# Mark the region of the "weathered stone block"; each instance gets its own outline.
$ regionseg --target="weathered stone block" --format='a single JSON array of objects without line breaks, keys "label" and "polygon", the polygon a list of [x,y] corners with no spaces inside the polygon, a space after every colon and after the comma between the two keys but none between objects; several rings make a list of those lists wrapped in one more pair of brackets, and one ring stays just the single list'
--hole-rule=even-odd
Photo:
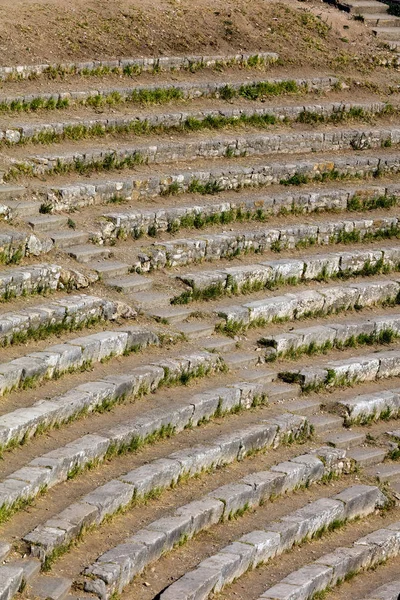
[{"label": "weathered stone block", "polygon": [[219,522],[224,512],[224,504],[222,501],[211,498],[205,498],[197,501],[194,501],[179,508],[174,512],[178,516],[190,517],[192,521],[192,535]]},{"label": "weathered stone block", "polygon": [[251,566],[254,570],[259,564],[266,562],[277,554],[280,547],[280,535],[277,533],[262,531],[252,531],[252,532],[241,537],[238,541],[243,544],[248,544],[254,547],[255,552]]},{"label": "weathered stone block", "polygon": [[386,497],[382,493],[377,486],[355,485],[344,490],[333,498],[338,500],[344,504],[344,519],[352,519],[358,516],[365,516],[374,512],[377,508],[385,505],[387,501]]},{"label": "weathered stone block", "polygon": [[333,569],[332,584],[334,585],[341,581],[343,581],[349,573],[355,573],[368,566],[369,562],[369,555],[368,548],[360,546],[356,546],[354,547],[348,547],[338,548],[333,552],[329,554],[326,554],[317,560],[316,563],[328,566]]},{"label": "weathered stone block", "polygon": [[182,470],[181,464],[177,460],[167,459],[159,459],[135,469],[119,477],[119,479],[133,486],[135,491],[135,496],[140,497],[144,496],[154,490],[167,488],[173,484],[178,480]]}]

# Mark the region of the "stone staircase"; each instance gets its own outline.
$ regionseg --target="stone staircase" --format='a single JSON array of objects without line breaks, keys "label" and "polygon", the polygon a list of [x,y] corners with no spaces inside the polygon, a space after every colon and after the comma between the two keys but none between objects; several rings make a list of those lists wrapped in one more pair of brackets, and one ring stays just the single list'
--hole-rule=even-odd
[{"label": "stone staircase", "polygon": [[[337,6],[347,11],[356,18],[362,18],[366,25],[370,27],[375,35],[384,43],[388,45],[392,49],[398,51],[400,47],[400,17],[388,13],[389,5],[383,2],[372,0],[367,0],[341,1],[336,2]],[[396,0],[392,3],[395,4]]]},{"label": "stone staircase", "polygon": [[[68,65],[1,67],[3,119],[1,115],[3,182],[0,188],[1,233],[0,390],[0,597],[9,600],[126,600],[199,600],[214,596],[244,600],[329,598],[341,577],[346,597],[363,598],[356,582],[368,575],[375,590],[385,581],[391,594],[398,581],[400,498],[399,286],[400,106],[389,66],[377,74],[389,81],[376,94],[367,77],[364,90],[348,76],[345,83],[333,73],[296,74],[272,52],[252,55],[134,59]],[[393,25],[384,4],[365,0],[346,6],[352,14],[361,14],[374,29]],[[54,69],[67,79],[49,79]]]}]

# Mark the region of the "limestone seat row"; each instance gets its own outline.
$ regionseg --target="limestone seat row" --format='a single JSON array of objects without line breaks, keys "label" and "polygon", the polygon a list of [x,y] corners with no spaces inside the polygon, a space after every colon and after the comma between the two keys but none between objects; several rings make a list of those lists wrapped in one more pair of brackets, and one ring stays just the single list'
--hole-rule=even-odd
[{"label": "limestone seat row", "polygon": [[60,168],[66,171],[75,170],[77,161],[80,168],[95,166],[100,171],[105,160],[110,171],[109,160],[111,156],[116,166],[129,162],[131,166],[135,164],[161,164],[182,161],[194,161],[199,159],[232,158],[260,156],[272,154],[288,154],[305,152],[327,152],[360,149],[380,148],[385,144],[394,146],[400,143],[400,128],[387,129],[383,127],[374,129],[345,129],[330,131],[309,131],[273,134],[243,133],[241,137],[231,136],[215,136],[205,139],[187,138],[178,142],[166,142],[154,140],[150,144],[124,145],[115,148],[93,149],[89,147],[69,153],[51,153],[30,155],[24,158],[10,158],[11,169],[23,164],[25,171],[34,176],[58,173]]},{"label": "limestone seat row", "polygon": [[[199,600],[205,600],[213,592],[217,592],[250,569],[251,570],[290,549],[297,543],[312,539],[317,533],[326,529],[333,525],[369,515],[377,509],[385,506],[387,499],[376,486],[355,485],[331,497],[319,499],[283,517],[278,521],[243,536],[216,554],[202,561],[195,570],[184,575],[159,596],[161,600],[188,600],[194,597]],[[299,600],[301,596],[290,596]]]},{"label": "limestone seat row", "polygon": [[359,344],[369,344],[395,340],[400,334],[400,315],[396,313],[389,313],[382,316],[369,318],[355,317],[349,320],[317,326],[295,329],[288,332],[264,336],[259,340],[259,344],[268,348],[267,353],[268,358],[297,357],[303,354],[313,354],[319,351],[326,351],[333,348],[343,348]]},{"label": "limestone seat row", "polygon": [[310,454],[301,455],[291,460],[276,465],[267,471],[255,472],[233,483],[222,486],[203,497],[177,509],[171,514],[151,523],[121,544],[108,551],[85,571],[89,576],[85,585],[87,591],[95,592],[102,598],[109,598],[115,591],[120,592],[141,571],[151,562],[155,561],[164,553],[170,550],[183,539],[189,539],[198,533],[251,507],[256,507],[274,497],[290,492],[303,485],[309,485],[333,474],[342,475],[346,461],[344,452],[333,452],[327,448],[322,448]]},{"label": "limestone seat row", "polygon": [[279,374],[284,381],[297,382],[302,386],[303,390],[308,390],[320,389],[321,387],[328,388],[362,382],[400,376],[400,350],[394,349],[386,351],[379,351],[366,355],[359,355],[352,357],[339,360],[326,362],[316,367],[309,367],[289,369]]},{"label": "limestone seat row", "polygon": [[115,210],[102,215],[102,219],[96,226],[96,231],[91,234],[94,242],[105,244],[130,236],[137,238],[144,234],[167,232],[174,232],[187,227],[201,228],[208,224],[216,223],[227,224],[233,221],[264,220],[270,216],[291,213],[307,213],[330,211],[343,211],[355,209],[366,210],[389,200],[395,205],[400,194],[400,184],[377,185],[376,183],[369,186],[350,186],[331,189],[313,189],[309,191],[288,191],[284,193],[266,194],[246,197],[243,193],[237,198],[211,201],[203,204],[195,203],[189,205],[160,207],[156,209],[133,209]]},{"label": "limestone seat row", "polygon": [[46,263],[15,267],[13,267],[0,271],[0,297],[3,302],[19,296],[24,296],[38,294],[43,294],[59,290],[68,290],[85,288],[98,279],[98,276],[93,274],[84,274],[73,269],[64,268],[60,265]]},{"label": "limestone seat row", "polygon": [[78,295],[70,295],[54,301],[24,308],[17,311],[3,312],[0,316],[0,341],[5,344],[24,339],[24,333],[28,338],[41,330],[51,332],[65,329],[72,330],[102,320],[115,320],[121,318],[131,318],[135,316],[135,311],[122,302],[109,301],[99,297],[83,294]]},{"label": "limestone seat row", "polygon": [[[193,477],[207,470],[212,470],[245,457],[247,453],[283,444],[289,435],[295,439],[306,436],[308,426],[304,417],[291,418],[285,414],[276,419],[272,419],[218,436],[210,443],[182,449],[167,456],[135,469],[97,488],[50,519],[37,527],[23,538],[30,544],[32,553],[43,561],[58,549],[64,547],[77,537],[89,526],[100,525],[105,518],[123,509],[127,509],[136,501],[175,485],[183,478],[188,476]],[[328,470],[340,474],[350,464],[341,450],[335,454],[329,451],[330,465]],[[303,463],[297,466],[298,476],[293,472],[293,486],[287,482],[282,484],[284,491],[294,488],[302,477],[311,481],[311,474]],[[310,457],[314,474],[318,479],[325,473],[322,462]],[[241,499],[233,495],[230,501],[227,500],[225,510],[227,517],[236,505],[239,510]],[[288,465],[294,470],[297,465]],[[280,473],[281,481],[286,478]],[[276,486],[277,491],[280,484]]]},{"label": "limestone seat row", "polygon": [[181,170],[168,173],[138,174],[125,177],[108,174],[107,181],[92,179],[87,182],[78,180],[70,184],[63,184],[37,188],[37,193],[44,203],[56,211],[76,209],[95,204],[105,203],[115,198],[137,201],[141,199],[195,191],[214,194],[224,190],[232,190],[276,184],[286,185],[333,179],[337,180],[355,177],[359,180],[379,175],[386,175],[400,173],[400,157],[397,153],[385,154],[376,150],[373,154],[363,153],[358,155],[342,156],[334,155],[324,156],[324,161],[319,158],[298,159],[292,156],[290,161],[256,161],[254,165],[229,164],[218,168],[213,164],[201,170]]},{"label": "limestone seat row", "polygon": [[106,376],[99,380],[79,385],[58,396],[38,401],[31,406],[18,409],[0,416],[0,449],[14,448],[17,444],[24,444],[32,437],[52,427],[57,426],[91,412],[123,402],[127,398],[136,398],[157,390],[161,385],[172,382],[184,374],[196,375],[196,370],[207,372],[219,369],[218,357],[200,353],[185,359],[172,359],[134,368],[127,374]]},{"label": "limestone seat row", "polygon": [[135,114],[107,117],[85,118],[70,120],[10,124],[5,128],[0,130],[0,139],[5,140],[9,144],[16,144],[27,141],[36,142],[48,142],[73,137],[75,131],[84,131],[88,137],[97,137],[105,133],[132,132],[141,131],[149,133],[179,128],[190,129],[191,120],[210,122],[214,119],[226,119],[229,126],[250,120],[255,116],[266,121],[277,122],[299,121],[312,115],[323,120],[344,118],[357,112],[365,117],[373,115],[377,117],[385,115],[388,110],[388,104],[381,102],[347,103],[335,102],[327,103],[291,106],[269,106],[264,108],[249,106],[231,108],[222,104],[219,109],[188,110],[176,112],[148,113],[139,115]]},{"label": "limestone seat row", "polygon": [[381,304],[397,304],[400,285],[397,281],[383,280],[346,285],[340,285],[325,287],[320,287],[316,290],[309,290],[278,296],[274,296],[240,305],[224,306],[216,309],[216,313],[226,321],[225,328],[227,332],[232,328],[243,328],[251,326],[262,326],[270,322],[277,322],[301,319],[310,316],[318,316],[347,311],[355,308],[359,309]]},{"label": "limestone seat row", "polygon": [[[84,90],[74,90],[66,89],[54,92],[43,92],[19,95],[0,95],[0,105],[3,111],[15,111],[40,108],[53,110],[66,108],[75,105],[84,105],[95,106],[106,101],[109,96],[113,97],[114,104],[129,102],[137,103],[146,100],[152,93],[156,97],[158,93],[170,94],[172,99],[190,100],[196,98],[217,98],[224,94],[227,85],[224,80],[216,81],[193,81],[166,83],[160,83],[136,85],[116,86],[105,88],[88,88]],[[230,83],[229,88],[233,94],[238,94],[241,89],[264,84],[280,85],[292,87],[297,91],[305,93],[319,91],[328,91],[338,85],[338,79],[334,77],[323,77],[292,79],[265,78],[260,76],[252,80],[246,79]],[[18,132],[11,131],[7,141],[12,143],[19,140],[14,135]]]},{"label": "limestone seat row", "polygon": [[[135,419],[129,420],[96,433],[86,435],[34,459],[25,466],[10,475],[0,483],[0,507],[5,518],[11,515],[23,505],[47,489],[64,481],[83,470],[90,464],[99,463],[106,457],[126,451],[134,451],[143,444],[156,439],[158,435],[178,431],[193,421],[200,420],[206,415],[213,414],[210,397],[205,394],[198,401],[197,405],[189,403],[179,404],[174,409],[154,409]],[[170,383],[180,379],[184,375],[194,377],[200,373],[205,374],[221,369],[221,359],[215,354],[204,351],[156,362],[143,369],[136,369],[132,374],[110,377],[97,385],[89,384],[85,385],[86,393],[91,387],[99,393],[111,384],[121,394],[145,393],[156,389],[162,383]],[[244,384],[244,392],[238,395],[243,407],[252,407],[251,390],[259,392],[259,384]],[[219,395],[213,395],[214,406],[219,406]],[[289,415],[287,421],[292,424],[300,423]],[[307,424],[305,420],[300,420],[303,429]],[[231,392],[230,399],[235,398],[235,394]],[[77,399],[82,398],[83,389]],[[77,398],[73,396],[71,403]]]},{"label": "limestone seat row", "polygon": [[0,365],[0,396],[4,395],[15,389],[29,387],[42,380],[55,378],[66,372],[74,371],[102,360],[145,348],[149,345],[159,344],[159,339],[155,333],[144,328],[132,326],[111,331],[105,331],[73,339],[63,344],[53,345],[41,351],[31,353]]},{"label": "limestone seat row", "polygon": [[254,54],[248,53],[243,53],[220,55],[193,55],[170,57],[171,56],[121,58],[113,60],[102,59],[93,61],[27,65],[7,66],[0,67],[0,79],[4,81],[36,78],[42,75],[51,77],[58,74],[62,76],[66,74],[90,76],[98,76],[99,69],[104,74],[110,73],[137,73],[150,71],[155,72],[166,70],[210,68],[216,66],[229,66],[233,65],[244,66],[261,66],[276,62],[280,56],[273,52],[259,52]]},{"label": "limestone seat row", "polygon": [[399,270],[400,260],[400,246],[393,246],[358,250],[351,250],[332,253],[315,254],[295,259],[288,258],[268,261],[223,269],[203,270],[179,275],[178,279],[186,284],[195,299],[216,287],[220,290],[220,294],[227,293],[242,293],[288,283],[293,285],[303,281],[322,280],[333,278],[345,279],[352,276],[394,271]]},{"label": "limestone seat row", "polygon": [[352,220],[329,221],[312,225],[301,224],[289,227],[259,228],[254,230],[226,231],[219,233],[203,234],[198,237],[187,239],[174,239],[164,242],[157,242],[149,246],[142,248],[137,257],[137,261],[134,265],[137,271],[147,272],[154,269],[177,267],[195,262],[219,260],[221,258],[233,257],[250,252],[262,253],[268,250],[281,251],[317,245],[329,245],[339,243],[353,243],[383,238],[397,237],[399,233],[399,220],[395,217],[375,218]]},{"label": "limestone seat row", "polygon": [[0,263],[7,264],[14,264],[18,262],[23,258],[29,256],[37,256],[48,253],[53,247],[53,241],[49,238],[39,237],[30,233],[24,233],[16,231],[5,231],[0,233]]},{"label": "limestone seat row", "polygon": [[290,600],[294,598],[301,600],[308,600],[316,595],[337,585],[345,579],[347,575],[352,575],[375,567],[384,562],[388,559],[400,555],[400,522],[396,522],[384,528],[375,531],[359,539],[350,547],[337,548],[334,552],[326,554],[314,562],[290,574],[260,596],[259,600]]},{"label": "limestone seat row", "polygon": [[395,418],[399,415],[400,409],[400,388],[395,389],[390,389],[368,394],[357,395],[353,398],[349,398],[338,401],[337,408],[340,414],[344,416],[346,425],[357,424],[367,424],[374,420],[377,420],[383,416],[386,418]]}]

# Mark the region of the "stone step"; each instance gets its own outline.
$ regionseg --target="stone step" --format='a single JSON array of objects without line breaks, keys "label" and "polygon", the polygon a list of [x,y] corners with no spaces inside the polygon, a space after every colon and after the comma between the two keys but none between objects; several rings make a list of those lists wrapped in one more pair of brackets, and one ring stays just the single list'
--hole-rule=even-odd
[{"label": "stone step", "polygon": [[[53,240],[55,247],[62,249],[68,248],[72,249],[71,247],[75,246],[78,244],[84,244],[89,240],[89,236],[86,232],[82,231],[75,231],[68,229],[70,230],[53,231],[49,232],[49,237]],[[96,248],[93,246],[87,246],[91,248]]]},{"label": "stone step", "polygon": [[[177,92],[182,99],[190,100],[196,98],[213,98],[219,95],[226,85],[226,79],[222,77],[216,81],[195,79],[190,82],[184,81],[177,81],[172,84],[163,82],[157,84],[151,83],[140,85],[134,83],[97,89],[89,86],[85,89],[75,90],[60,89],[55,92],[42,92],[33,98],[40,98],[44,103],[51,99],[56,102],[67,98],[69,107],[85,104],[88,99],[98,96],[104,99],[114,93],[115,104],[131,103],[133,95],[141,101],[140,97],[156,89],[162,93]],[[298,87],[308,93],[318,91],[329,91],[338,83],[338,79],[332,76],[294,79]],[[256,85],[262,81],[278,84],[293,80],[293,78],[268,78],[258,75],[251,79],[247,77],[240,80],[229,81],[234,94],[239,95],[243,86]],[[29,106],[33,99],[32,94],[20,95],[14,95],[8,94],[1,97],[0,101],[9,106],[16,102],[22,102]],[[9,141],[16,143],[22,138],[20,132],[14,130]],[[57,159],[53,155],[49,162],[53,161],[53,168],[57,163]],[[119,95],[119,102],[115,99]]]},{"label": "stone step", "polygon": [[[357,306],[359,308],[387,303],[388,298],[395,300],[399,290],[399,284],[395,279],[391,280],[362,281],[356,284],[340,285],[319,287],[315,290],[310,289],[300,292],[294,292],[290,294],[270,296],[251,302],[243,302],[243,304],[223,305],[215,307],[214,313],[226,322],[220,325],[229,333],[236,324],[241,332],[252,324],[258,324],[261,320],[263,327],[275,320],[293,320],[302,319],[304,315],[309,316],[316,313],[319,317],[323,313],[328,313],[349,310]],[[305,373],[312,373],[312,368],[300,370]],[[225,273],[219,273],[216,277],[225,278]],[[285,261],[288,267],[289,261]]]},{"label": "stone step", "polygon": [[[26,193],[26,189],[23,186],[0,183],[0,202],[3,203],[9,204],[9,202],[15,202],[19,199]],[[27,202],[27,204],[34,204],[36,208],[37,213],[39,209],[39,204],[32,202]]]},{"label": "stone step", "polygon": [[310,423],[313,427],[316,435],[327,434],[331,434],[334,432],[341,432],[344,424],[344,419],[340,417],[334,415],[326,414],[317,414],[309,418]]},{"label": "stone step", "polygon": [[400,28],[398,27],[381,27],[377,26],[379,27],[373,27],[372,31],[373,31],[376,36],[380,38],[384,38],[386,40],[396,41],[400,41]]},{"label": "stone step", "polygon": [[362,14],[367,13],[382,14],[387,13],[389,7],[385,3],[372,0],[356,0],[350,1],[344,0],[339,3],[344,7],[348,8],[351,14]]},{"label": "stone step", "polygon": [[[363,382],[395,377],[400,375],[400,351],[395,345],[394,349],[384,351],[378,350],[369,354],[363,355],[358,354],[354,356],[340,360],[325,362],[316,367],[296,368],[290,368],[280,374],[281,379],[291,382],[296,381],[301,385],[304,391],[314,391],[324,388],[332,388],[352,385]],[[382,414],[389,408],[391,412],[397,413],[400,402],[398,394],[384,393],[385,392],[367,396],[380,400],[374,406],[382,405]],[[359,423],[357,418],[354,423]]]},{"label": "stone step", "polygon": [[238,369],[246,367],[253,367],[258,364],[259,356],[254,352],[243,352],[238,351],[234,352],[228,353],[222,355],[224,361],[230,369]]},{"label": "stone step", "polygon": [[366,473],[371,476],[377,478],[381,482],[400,482],[400,463],[384,463],[366,470]]},{"label": "stone step", "polygon": [[22,219],[31,216],[35,216],[39,215],[39,207],[40,205],[36,202],[22,199],[18,200],[4,200],[4,201],[0,199],[1,209],[2,207],[2,212],[5,216],[9,215],[7,218],[11,219],[20,218]]},{"label": "stone step", "polygon": [[88,268],[97,272],[101,276],[103,280],[107,280],[110,278],[123,276],[129,273],[130,265],[126,263],[115,261],[96,261],[87,263]]},{"label": "stone step", "polygon": [[211,337],[215,329],[215,325],[202,321],[192,321],[184,323],[180,324],[177,328],[179,332],[183,334],[187,339],[191,340],[195,340],[199,338]]},{"label": "stone step", "polygon": [[23,578],[24,582],[28,584],[40,573],[41,569],[41,563],[39,559],[35,558],[22,558],[24,559],[16,560],[11,563],[13,567],[22,568],[23,572]]},{"label": "stone step", "polygon": [[192,311],[182,306],[172,306],[168,308],[149,309],[148,315],[153,318],[157,321],[162,322],[168,324],[173,324],[182,322],[192,314]]},{"label": "stone step", "polygon": [[367,447],[361,447],[357,448],[354,448],[347,451],[347,456],[356,462],[361,468],[373,466],[383,462],[385,458],[386,454],[386,450],[381,448]]},{"label": "stone step", "polygon": [[287,412],[303,415],[309,417],[309,421],[312,425],[312,418],[320,415],[315,415],[320,409],[320,402],[317,400],[312,400],[300,399],[298,400],[293,400],[285,401],[281,404],[281,408]]},{"label": "stone step", "polygon": [[351,431],[345,431],[335,435],[328,435],[326,438],[326,442],[336,448],[345,449],[350,449],[359,446],[365,442],[366,436],[365,434]]},{"label": "stone step", "polygon": [[270,387],[268,387],[267,395],[269,403],[279,403],[286,400],[290,400],[299,397],[301,393],[300,387],[296,385],[290,385],[279,382],[275,382],[277,383],[272,383]]},{"label": "stone step", "polygon": [[153,285],[153,281],[151,278],[136,274],[130,274],[132,275],[123,276],[106,280],[106,285],[114,288],[121,292],[142,292],[151,289]]},{"label": "stone step", "polygon": [[215,335],[204,340],[201,344],[205,349],[209,351],[224,352],[232,352],[236,347],[236,341],[231,338],[217,336]]},{"label": "stone step", "polygon": [[72,581],[68,579],[60,577],[53,577],[41,575],[32,582],[30,591],[33,597],[38,600],[65,600],[70,592]]},{"label": "stone step", "polygon": [[130,300],[135,307],[145,312],[154,309],[170,307],[171,296],[165,293],[159,292],[151,292],[146,291],[142,292],[137,292],[130,295]]},{"label": "stone step", "polygon": [[393,15],[373,14],[364,14],[363,15],[365,23],[370,26],[377,27],[400,27],[400,18]]},{"label": "stone step", "polygon": [[[330,252],[299,257],[255,262],[249,264],[221,269],[216,268],[183,273],[177,277],[187,288],[183,293],[187,301],[196,290],[196,299],[208,298],[210,288],[220,287],[220,296],[239,292],[243,289],[247,293],[255,287],[257,291],[270,288],[272,284],[297,283],[301,281],[312,281],[326,279],[363,275],[366,266],[370,269],[375,265],[380,266],[377,275],[385,267],[389,273],[394,268],[399,256],[398,246],[388,245],[383,248],[371,249],[365,249],[353,248],[346,251]],[[397,217],[395,223],[397,228]]]},{"label": "stone step", "polygon": [[66,342],[50,346],[40,351],[30,353],[2,364],[0,368],[0,395],[4,395],[15,389],[23,387],[29,382],[32,386],[46,379],[58,378],[62,375],[78,369],[88,364],[97,363],[105,359],[123,355],[135,348],[144,348],[150,345],[159,345],[159,339],[153,331],[140,327],[128,326],[119,329],[103,331],[93,334],[71,339]]},{"label": "stone step", "polygon": [[68,254],[76,260],[81,263],[87,263],[100,258],[107,259],[111,256],[111,250],[107,248],[101,246],[97,246],[90,244],[84,244],[80,245],[72,246],[68,248]]},{"label": "stone step", "polygon": [[[26,219],[27,223],[32,227],[35,232],[49,232],[53,231],[53,233],[58,234],[54,230],[58,228],[61,228],[67,225],[68,218],[62,215],[40,215],[33,217]],[[66,231],[66,233],[71,233],[70,231]]]},{"label": "stone step", "polygon": [[388,418],[396,418],[400,412],[400,393],[397,387],[395,390],[383,390],[380,392],[358,395],[354,397],[337,401],[337,406],[345,418],[347,424],[355,423],[356,424],[368,424],[383,417]]}]

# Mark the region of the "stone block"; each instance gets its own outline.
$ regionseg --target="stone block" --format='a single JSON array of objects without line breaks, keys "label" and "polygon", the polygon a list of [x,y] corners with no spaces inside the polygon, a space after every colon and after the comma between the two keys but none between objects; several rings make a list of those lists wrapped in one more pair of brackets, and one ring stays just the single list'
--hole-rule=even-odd
[{"label": "stone block", "polygon": [[208,496],[209,497],[219,500],[224,504],[224,510],[223,515],[225,519],[235,515],[239,511],[243,510],[247,506],[252,506],[256,504],[257,498],[253,487],[244,483],[232,483],[223,486],[209,493]]},{"label": "stone block", "polygon": [[159,559],[164,550],[167,537],[165,533],[161,531],[152,531],[148,529],[142,529],[137,532],[126,541],[129,543],[141,545],[145,545],[147,549],[146,559],[147,563],[153,562]]},{"label": "stone block", "polygon": [[302,483],[306,484],[310,484],[320,480],[323,477],[325,470],[323,462],[318,458],[309,454],[305,454],[297,457],[292,458],[289,462],[298,463],[305,467],[305,471],[304,478]]},{"label": "stone block", "polygon": [[110,444],[110,439],[96,435],[87,435],[64,446],[48,453],[31,461],[30,465],[47,468],[50,472],[51,482],[51,486],[66,479],[70,471],[76,468],[81,468],[90,461],[101,459],[105,454]]},{"label": "stone block", "polygon": [[134,487],[135,496],[142,497],[155,490],[163,489],[169,487],[178,481],[182,471],[181,465],[177,460],[173,460],[169,458],[162,458],[151,462],[135,469],[119,477],[120,480],[129,484]]},{"label": "stone block", "polygon": [[14,567],[10,565],[0,565],[0,591],[2,600],[10,600],[17,593],[22,582],[23,574],[23,569],[20,567]]},{"label": "stone block", "polygon": [[213,588],[213,591],[217,592],[221,590],[227,582],[232,581],[240,568],[242,558],[240,554],[236,553],[228,553],[220,552],[201,562],[199,566],[203,571],[205,570],[214,573],[218,573],[218,578]]},{"label": "stone block", "polygon": [[248,544],[254,547],[255,552],[251,566],[254,570],[260,563],[265,563],[272,558],[279,552],[280,546],[280,535],[277,533],[269,532],[260,530],[260,531],[255,530],[241,537],[238,541],[243,544]]},{"label": "stone block", "polygon": [[181,467],[181,474],[187,474],[192,476],[219,464],[221,458],[219,446],[211,446],[199,445],[191,448],[184,449],[170,454],[168,458],[178,462]]},{"label": "stone block", "polygon": [[30,544],[31,555],[38,558],[43,562],[48,555],[54,550],[59,547],[64,543],[66,536],[65,530],[55,527],[48,527],[45,525],[40,525],[31,532],[24,536],[24,541]]},{"label": "stone block", "polygon": [[320,530],[328,526],[332,522],[344,519],[344,511],[342,503],[336,500],[329,498],[322,498],[314,502],[299,509],[293,513],[282,517],[281,522],[286,523],[297,524],[297,532],[294,541],[299,542],[305,539],[311,538]]},{"label": "stone block", "polygon": [[324,565],[312,563],[314,564],[307,565],[296,571],[290,574],[281,581],[281,584],[285,585],[289,585],[297,588],[297,593],[293,598],[306,600],[312,597],[317,592],[329,587],[333,576],[333,572],[332,568]]},{"label": "stone block", "polygon": [[141,571],[147,563],[147,547],[143,544],[127,542],[119,545],[103,554],[90,568],[91,574],[96,576],[103,580],[108,586],[112,586],[110,592],[114,590],[122,591],[123,588],[131,582],[135,575]]},{"label": "stone block", "polygon": [[400,375],[400,351],[396,350],[385,352],[380,352],[379,355],[380,363],[379,365],[378,378],[383,378],[392,377]]},{"label": "stone block", "polygon": [[400,550],[400,527],[398,530],[386,528],[377,530],[360,539],[355,542],[355,546],[360,546],[367,547],[369,552],[369,567],[379,563],[399,554]]},{"label": "stone block", "polygon": [[255,547],[249,544],[242,543],[238,541],[231,544],[223,548],[218,554],[238,556],[240,559],[235,569],[232,569],[228,577],[221,581],[221,583],[216,585],[215,591],[217,591],[225,585],[230,583],[245,573],[253,563],[256,553]]},{"label": "stone block", "polygon": [[190,400],[193,407],[193,413],[191,418],[191,422],[196,426],[203,420],[209,420],[217,411],[220,407],[221,403],[219,394],[204,392],[194,395]]},{"label": "stone block", "polygon": [[387,500],[378,487],[374,486],[359,485],[355,485],[344,490],[333,498],[338,500],[344,504],[344,512],[343,517],[346,519],[353,519],[359,516],[361,517],[373,513],[377,508],[382,507],[386,504]]},{"label": "stone block", "polygon": [[166,537],[165,542],[165,550],[170,550],[183,539],[187,537],[191,537],[193,533],[193,524],[192,515],[187,515],[165,517],[157,520],[148,525],[146,528],[152,531],[156,531],[164,533]]},{"label": "stone block", "polygon": [[222,517],[225,507],[222,501],[211,498],[205,498],[197,501],[194,501],[179,508],[174,512],[178,516],[190,517],[192,521],[192,533],[194,534],[213,525],[218,523]]},{"label": "stone block", "polygon": [[218,568],[211,568],[208,566],[204,568],[201,567],[185,575],[170,586],[160,595],[160,600],[200,600],[208,597],[208,596],[214,589],[220,578],[220,572]]},{"label": "stone block", "polygon": [[133,498],[135,489],[133,486],[118,480],[112,480],[101,486],[98,487],[90,493],[86,495],[83,499],[86,504],[92,505],[97,507],[99,512],[99,523],[108,515],[113,515],[116,511],[129,505]]},{"label": "stone block", "polygon": [[343,581],[349,573],[355,573],[367,567],[369,563],[369,553],[367,547],[357,546],[337,548],[331,553],[323,555],[321,558],[317,559],[316,563],[331,567],[333,570],[332,584],[336,585],[339,581]]},{"label": "stone block", "polygon": [[339,410],[344,413],[347,422],[361,422],[366,421],[370,418],[378,419],[382,413],[388,410],[395,415],[400,408],[400,394],[390,390],[361,395],[351,398],[338,401]]},{"label": "stone block", "polygon": [[257,503],[259,503],[272,497],[278,496],[284,493],[287,476],[285,472],[281,471],[275,472],[271,470],[268,471],[258,472],[245,476],[241,481],[246,484],[252,486],[254,490]]}]

